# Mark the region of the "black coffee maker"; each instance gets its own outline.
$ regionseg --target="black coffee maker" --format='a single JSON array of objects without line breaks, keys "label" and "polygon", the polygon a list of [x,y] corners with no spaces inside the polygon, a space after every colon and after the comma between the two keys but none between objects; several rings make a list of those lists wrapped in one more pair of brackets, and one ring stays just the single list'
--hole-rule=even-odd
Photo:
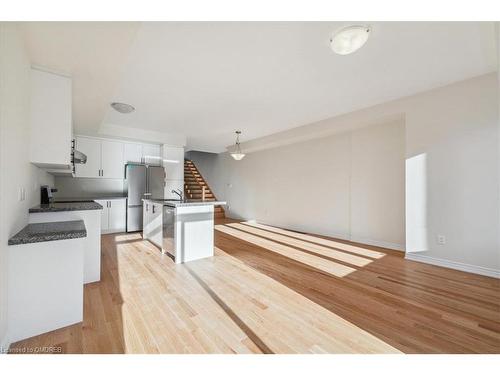
[{"label": "black coffee maker", "polygon": [[48,185],[42,185],[41,188],[41,204],[48,204],[52,203],[53,199],[53,195],[52,194],[53,192],[57,192],[57,189],[50,188]]}]

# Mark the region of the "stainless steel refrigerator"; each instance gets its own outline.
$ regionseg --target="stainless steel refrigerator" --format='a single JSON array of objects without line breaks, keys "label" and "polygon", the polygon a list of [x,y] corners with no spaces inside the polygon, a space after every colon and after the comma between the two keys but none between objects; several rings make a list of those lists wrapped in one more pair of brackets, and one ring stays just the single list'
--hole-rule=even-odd
[{"label": "stainless steel refrigerator", "polygon": [[141,164],[130,163],[125,165],[125,172],[124,189],[127,195],[127,219],[126,232],[142,231],[143,227],[143,198],[160,199],[164,199],[165,173],[165,168],[158,166],[152,166]]}]

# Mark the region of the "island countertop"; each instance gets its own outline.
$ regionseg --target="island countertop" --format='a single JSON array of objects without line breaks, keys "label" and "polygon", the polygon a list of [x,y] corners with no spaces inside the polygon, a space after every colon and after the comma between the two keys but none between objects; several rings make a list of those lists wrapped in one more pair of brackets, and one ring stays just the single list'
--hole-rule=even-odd
[{"label": "island countertop", "polygon": [[224,201],[213,201],[190,199],[181,200],[163,199],[143,199],[143,201],[148,201],[154,203],[158,203],[170,207],[180,207],[203,206],[212,206],[224,205],[228,204]]},{"label": "island countertop", "polygon": [[93,201],[84,201],[82,202],[63,202],[37,205],[29,209],[29,213],[59,212],[66,211],[75,211],[96,210],[100,210],[104,208],[101,205]]}]

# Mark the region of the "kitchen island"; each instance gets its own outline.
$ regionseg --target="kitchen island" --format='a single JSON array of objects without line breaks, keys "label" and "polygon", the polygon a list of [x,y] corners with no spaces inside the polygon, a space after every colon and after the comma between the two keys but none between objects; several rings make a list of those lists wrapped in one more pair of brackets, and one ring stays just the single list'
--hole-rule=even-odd
[{"label": "kitchen island", "polygon": [[158,246],[164,254],[168,255],[177,263],[182,263],[213,256],[214,252],[214,206],[225,205],[227,202],[219,201],[185,200],[169,200],[143,199],[143,237]]}]

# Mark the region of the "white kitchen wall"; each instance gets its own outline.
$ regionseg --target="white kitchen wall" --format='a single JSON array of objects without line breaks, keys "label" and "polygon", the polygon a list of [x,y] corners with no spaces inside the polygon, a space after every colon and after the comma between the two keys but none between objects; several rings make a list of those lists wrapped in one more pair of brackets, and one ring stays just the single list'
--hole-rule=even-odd
[{"label": "white kitchen wall", "polygon": [[124,195],[124,179],[93,178],[79,178],[73,177],[59,176],[55,178],[55,187],[59,190],[54,195],[54,199],[63,198],[86,198],[84,197],[94,198],[101,195]]},{"label": "white kitchen wall", "polygon": [[[397,121],[373,126],[323,138],[275,148],[250,154],[241,161],[236,162],[226,153],[215,156],[203,153],[188,153],[187,157],[192,159],[219,199],[229,200],[228,216],[245,219],[255,219],[261,222],[291,229],[387,246],[396,249],[404,249],[404,144],[405,140],[404,123]],[[224,186],[220,181],[227,181]]]},{"label": "white kitchen wall", "polygon": [[[334,205],[329,197],[340,197],[341,185],[332,187],[333,180],[327,177],[327,184],[320,183],[329,159],[337,167],[339,155],[333,160],[336,151],[325,150],[324,143],[340,134],[362,128],[389,118],[402,118],[406,131],[404,149],[407,162],[425,159],[425,194],[410,189],[406,196],[406,244],[407,258],[498,277],[500,273],[500,241],[498,235],[500,224],[498,97],[499,86],[496,72],[318,122],[242,144],[244,150],[253,150],[240,162],[232,161],[227,153],[211,156],[199,153],[189,154],[219,198],[229,200],[231,216],[258,220],[293,229],[340,237],[346,230],[345,220],[338,220],[345,209],[338,203]],[[388,215],[385,211],[363,222],[375,222],[362,229],[364,237],[378,237],[373,240],[393,242],[402,234],[400,227],[405,218],[395,219],[398,214],[390,219],[392,223],[399,219],[398,229],[394,228],[395,237],[391,237],[375,226]],[[299,164],[302,168],[315,168],[311,171],[298,170],[294,180],[278,169],[268,172],[276,162],[279,166],[287,165],[284,170],[289,173]],[[425,249],[413,239],[422,237],[419,232],[426,234]],[[382,206],[365,207],[372,216]],[[353,215],[352,226],[363,213],[359,212]],[[327,169],[327,173],[344,173],[337,168]],[[374,190],[381,191],[388,187],[378,184]],[[438,236],[445,236],[445,243],[437,243]],[[341,145],[332,143],[331,147],[341,149]],[[426,223],[414,222],[420,216]],[[379,147],[374,143],[371,149],[375,151]],[[297,210],[282,207],[297,206]],[[355,237],[362,232],[351,232]],[[350,230],[358,231],[355,224]],[[316,203],[307,205],[304,200]],[[406,170],[407,178],[412,171]],[[371,136],[366,139],[378,140]]]},{"label": "white kitchen wall", "polygon": [[[7,318],[7,244],[8,238],[24,227],[28,221],[28,208],[40,203],[39,185],[44,184],[54,185],[53,177],[29,162],[29,136],[30,64],[26,55],[22,39],[16,23],[10,23],[0,22],[0,279],[0,347],[5,348],[8,343]],[[19,191],[22,187],[26,190],[26,197],[25,201],[19,201]]]}]

